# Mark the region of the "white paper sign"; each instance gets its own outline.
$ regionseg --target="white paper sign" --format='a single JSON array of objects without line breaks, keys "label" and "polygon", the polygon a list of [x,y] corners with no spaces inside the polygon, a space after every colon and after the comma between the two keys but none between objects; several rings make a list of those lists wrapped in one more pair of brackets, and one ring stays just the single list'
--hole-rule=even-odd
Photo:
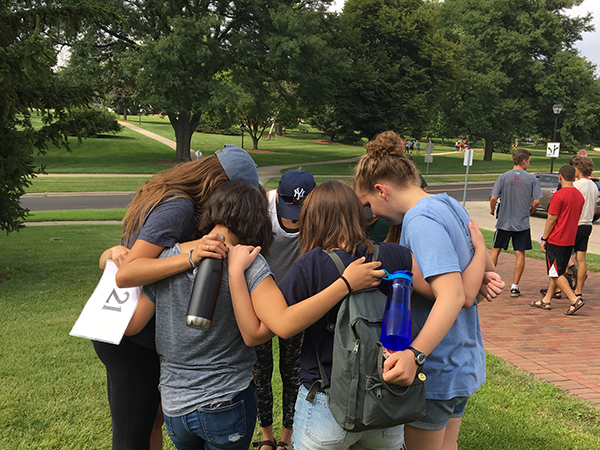
[{"label": "white paper sign", "polygon": [[69,335],[86,338],[118,345],[135,311],[141,292],[140,287],[122,289],[117,287],[115,276],[118,269],[112,260],[108,260],[103,274],[97,286],[84,307]]},{"label": "white paper sign", "polygon": [[472,166],[473,162],[473,150],[471,149],[467,149],[469,150],[465,150],[464,155],[464,160],[463,165],[466,166]]},{"label": "white paper sign", "polygon": [[559,157],[560,151],[560,143],[558,142],[548,142],[547,145],[547,151],[546,156],[548,157],[555,158]]},{"label": "white paper sign", "polygon": [[425,155],[424,160],[425,163],[432,163],[433,161],[433,155]]}]

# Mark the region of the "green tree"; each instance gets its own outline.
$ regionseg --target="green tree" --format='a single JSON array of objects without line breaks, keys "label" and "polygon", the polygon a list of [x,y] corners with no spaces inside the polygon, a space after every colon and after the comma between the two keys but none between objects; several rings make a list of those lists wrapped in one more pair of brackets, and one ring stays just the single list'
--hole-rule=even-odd
[{"label": "green tree", "polygon": [[347,0],[340,18],[339,48],[344,49],[346,65],[337,78],[338,84],[332,104],[340,118],[338,123],[349,123],[369,138],[382,131],[390,129],[416,136],[422,135],[443,94],[453,83],[455,70],[454,57],[456,46],[447,40],[438,25],[437,14],[431,3],[420,0]]},{"label": "green tree", "polygon": [[548,125],[553,125],[551,109],[552,104],[558,101],[561,90],[557,64],[565,52],[574,54],[573,44],[581,38],[581,32],[590,30],[589,17],[570,18],[564,12],[582,0],[531,1],[527,0],[446,0],[440,7],[440,14],[449,37],[461,46],[459,80],[455,89],[450,91],[443,105],[444,117],[447,123],[445,128],[454,130],[456,135],[485,140],[485,160],[491,160],[495,146],[507,150],[515,137],[535,133],[543,121],[548,120]]},{"label": "green tree", "polygon": [[[8,0],[0,4],[0,74],[0,131],[3,141],[0,151],[0,228],[8,233],[19,229],[27,211],[20,206],[19,199],[34,176],[44,169],[34,166],[33,155],[36,150],[43,153],[50,143],[59,146],[68,146],[69,125],[65,123],[69,107],[79,105],[86,105],[94,94],[88,87],[64,82],[56,74],[53,69],[57,62],[57,45],[72,40],[86,21],[106,22],[115,18],[104,8],[94,3],[74,2],[31,1],[25,2]],[[40,110],[43,124],[41,128],[33,128],[30,108]]]}]

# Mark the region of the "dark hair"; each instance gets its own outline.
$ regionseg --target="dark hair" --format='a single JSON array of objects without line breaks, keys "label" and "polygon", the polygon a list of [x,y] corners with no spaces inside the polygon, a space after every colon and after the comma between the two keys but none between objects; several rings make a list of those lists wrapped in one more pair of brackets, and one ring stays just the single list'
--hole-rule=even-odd
[{"label": "dark hair", "polygon": [[207,234],[217,225],[223,225],[239,238],[242,244],[262,247],[261,252],[264,256],[268,256],[270,247],[274,239],[271,222],[268,212],[268,201],[259,189],[244,181],[237,180],[225,183],[216,189],[206,204],[199,231],[200,236]]},{"label": "dark hair", "polygon": [[354,177],[354,185],[357,190],[364,192],[373,192],[375,184],[381,181],[387,181],[393,183],[398,186],[403,186],[409,184],[414,184],[420,187],[421,182],[419,178],[418,173],[413,161],[405,153],[405,148],[400,137],[394,131],[385,131],[378,135],[371,141],[365,145],[368,154],[362,156],[356,167]]},{"label": "dark hair", "polygon": [[302,207],[300,218],[300,232],[299,239],[300,253],[304,254],[313,249],[319,247],[326,251],[339,248],[351,254],[355,253],[359,244],[366,244],[368,253],[372,252],[372,243],[366,235],[366,220],[363,206],[349,183],[337,180],[330,180],[314,188],[306,198]]},{"label": "dark hair", "polygon": [[559,173],[559,174],[564,180],[568,182],[572,182],[574,180],[575,176],[575,169],[573,166],[569,165],[565,165],[560,168]]},{"label": "dark hair", "polygon": [[531,158],[531,154],[532,153],[527,150],[523,149],[517,149],[514,153],[512,157],[514,166],[515,165],[520,165],[526,160],[530,158]]}]

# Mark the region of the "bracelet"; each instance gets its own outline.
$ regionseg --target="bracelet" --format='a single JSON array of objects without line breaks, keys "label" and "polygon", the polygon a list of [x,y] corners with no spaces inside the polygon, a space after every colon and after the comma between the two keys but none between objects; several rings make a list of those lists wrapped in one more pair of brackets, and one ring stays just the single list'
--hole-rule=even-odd
[{"label": "bracelet", "polygon": [[542,237],[541,240],[542,241],[546,242],[548,240]]},{"label": "bracelet", "polygon": [[192,268],[196,270],[197,268],[198,270],[198,265],[197,265],[193,262],[192,258],[193,248],[189,253],[189,262]]},{"label": "bracelet", "polygon": [[352,289],[349,282],[348,281],[342,274],[340,277],[345,283],[347,287],[349,295],[351,292],[352,294]]}]

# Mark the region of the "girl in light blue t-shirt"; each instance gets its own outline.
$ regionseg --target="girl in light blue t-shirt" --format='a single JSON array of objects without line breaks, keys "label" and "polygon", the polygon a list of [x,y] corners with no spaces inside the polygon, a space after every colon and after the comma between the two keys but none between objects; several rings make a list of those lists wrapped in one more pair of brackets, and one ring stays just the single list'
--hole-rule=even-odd
[{"label": "girl in light blue t-shirt", "polygon": [[[485,353],[483,349],[476,298],[466,298],[460,275],[473,257],[468,213],[458,202],[445,194],[429,195],[420,188],[418,173],[413,162],[405,155],[405,148],[400,139],[394,132],[388,130],[366,144],[367,152],[358,163],[355,174],[354,187],[363,204],[371,207],[373,214],[387,219],[393,225],[403,224],[400,243],[411,250],[425,279],[429,282],[435,296],[435,303],[413,294],[413,318],[422,330],[410,345],[421,354],[416,355],[410,350],[394,353],[384,364],[384,379],[389,382],[410,383],[413,379],[418,363],[422,364],[425,356],[424,371],[426,378],[427,413],[424,418],[405,426],[405,439],[408,450],[438,450],[444,448],[455,448],[461,420],[467,400],[485,381]],[[496,273],[486,273],[487,280],[499,291],[505,285]],[[487,255],[486,271],[495,270],[491,258]]]}]

